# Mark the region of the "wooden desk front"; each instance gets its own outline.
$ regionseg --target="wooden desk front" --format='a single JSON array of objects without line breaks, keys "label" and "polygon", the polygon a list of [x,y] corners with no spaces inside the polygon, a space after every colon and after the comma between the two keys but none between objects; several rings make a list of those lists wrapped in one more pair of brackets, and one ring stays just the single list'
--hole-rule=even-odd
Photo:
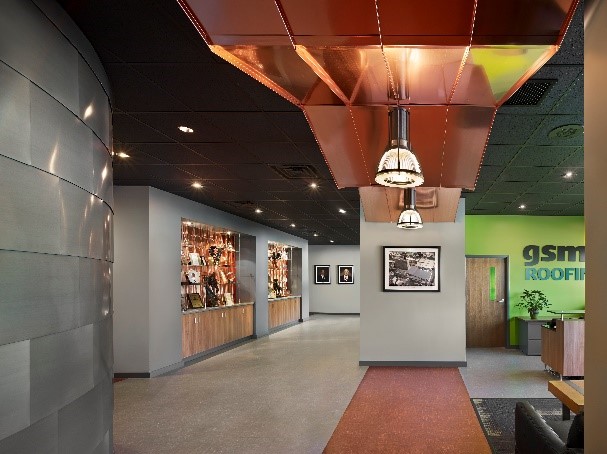
[{"label": "wooden desk front", "polygon": [[568,320],[556,320],[556,329],[551,329],[546,327],[542,327],[541,357],[542,361],[554,371],[558,373],[562,376],[584,376],[584,347],[585,321],[582,319],[572,319]]}]

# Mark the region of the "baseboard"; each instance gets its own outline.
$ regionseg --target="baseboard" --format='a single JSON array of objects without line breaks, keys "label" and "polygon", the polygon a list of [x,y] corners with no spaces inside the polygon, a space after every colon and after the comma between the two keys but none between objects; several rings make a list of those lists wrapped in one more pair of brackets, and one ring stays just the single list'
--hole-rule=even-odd
[{"label": "baseboard", "polygon": [[115,373],[113,374],[114,378],[150,378],[150,374],[149,372],[141,373],[134,372],[130,372],[128,373]]},{"label": "baseboard", "polygon": [[506,349],[520,349],[519,346],[520,345],[510,345],[506,346]]},{"label": "baseboard", "polygon": [[181,360],[181,361],[165,367],[151,371],[150,374],[150,378],[158,377],[158,376],[166,374],[182,368],[184,367],[184,360]]},{"label": "baseboard", "polygon": [[467,361],[359,361],[359,366],[390,366],[425,367],[467,367]]},{"label": "baseboard", "polygon": [[282,330],[287,329],[300,323],[302,322],[298,320],[295,321],[291,322],[281,325],[280,325],[269,330],[269,334],[273,334]]},{"label": "baseboard", "polygon": [[310,312],[310,315],[317,315],[315,314],[324,315],[334,315],[338,316],[341,315],[356,316],[360,316],[360,313],[336,313],[318,312]]},{"label": "baseboard", "polygon": [[267,333],[259,334],[255,334],[252,336],[254,340],[255,339],[260,339],[269,336],[269,332],[265,332]]}]

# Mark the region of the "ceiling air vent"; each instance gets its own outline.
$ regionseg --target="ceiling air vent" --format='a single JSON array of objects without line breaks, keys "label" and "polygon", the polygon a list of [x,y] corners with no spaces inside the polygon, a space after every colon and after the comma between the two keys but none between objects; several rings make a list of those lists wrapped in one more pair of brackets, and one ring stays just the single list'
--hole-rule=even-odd
[{"label": "ceiling air vent", "polygon": [[539,104],[556,80],[548,80],[532,79],[523,84],[504,104],[508,106],[533,106]]},{"label": "ceiling air vent", "polygon": [[250,208],[258,206],[252,201],[230,201],[226,203],[228,203],[236,207],[241,208]]},{"label": "ceiling air vent", "polygon": [[270,165],[271,168],[284,178],[289,179],[312,179],[319,178],[319,175],[315,168],[311,165],[305,164],[297,164],[295,165]]}]

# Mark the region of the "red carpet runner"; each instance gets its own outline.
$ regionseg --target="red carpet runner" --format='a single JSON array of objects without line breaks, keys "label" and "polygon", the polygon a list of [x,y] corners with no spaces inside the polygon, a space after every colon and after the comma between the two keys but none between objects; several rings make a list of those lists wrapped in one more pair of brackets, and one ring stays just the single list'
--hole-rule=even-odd
[{"label": "red carpet runner", "polygon": [[478,422],[468,394],[458,369],[449,368],[370,367],[365,375],[323,453],[331,454],[362,453],[435,453],[483,454],[491,451]]}]

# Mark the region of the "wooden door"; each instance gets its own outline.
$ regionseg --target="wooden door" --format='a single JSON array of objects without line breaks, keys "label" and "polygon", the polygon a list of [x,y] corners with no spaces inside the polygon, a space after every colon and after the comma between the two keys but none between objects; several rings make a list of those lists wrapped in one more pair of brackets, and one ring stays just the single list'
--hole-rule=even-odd
[{"label": "wooden door", "polygon": [[[466,257],[466,347],[506,347],[506,327],[507,323],[506,316],[506,258]],[[492,282],[494,291],[492,295]]]}]

